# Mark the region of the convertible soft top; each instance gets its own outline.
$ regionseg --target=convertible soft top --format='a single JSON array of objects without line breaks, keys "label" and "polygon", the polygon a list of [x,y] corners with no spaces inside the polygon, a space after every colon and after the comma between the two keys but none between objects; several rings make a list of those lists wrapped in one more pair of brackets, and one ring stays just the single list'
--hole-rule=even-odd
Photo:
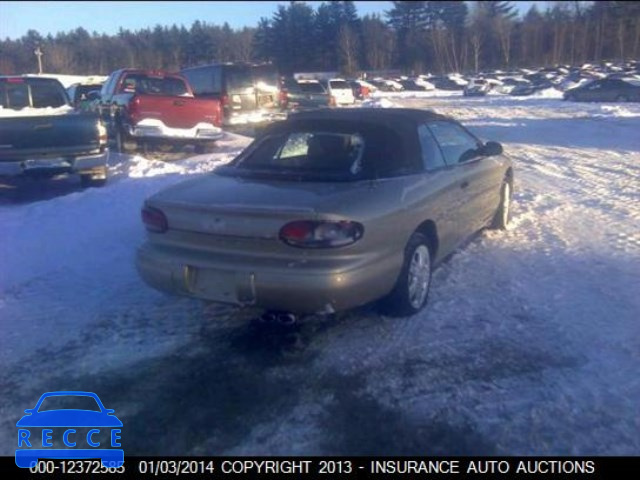
[{"label": "convertible soft top", "polygon": [[268,125],[255,140],[265,136],[300,131],[317,131],[360,132],[374,145],[380,157],[376,161],[379,171],[386,170],[394,165],[406,172],[410,171],[419,172],[422,161],[417,125],[437,120],[451,120],[447,117],[431,111],[403,108],[376,109],[364,108],[341,108],[339,109],[322,109],[293,113],[285,120]]}]

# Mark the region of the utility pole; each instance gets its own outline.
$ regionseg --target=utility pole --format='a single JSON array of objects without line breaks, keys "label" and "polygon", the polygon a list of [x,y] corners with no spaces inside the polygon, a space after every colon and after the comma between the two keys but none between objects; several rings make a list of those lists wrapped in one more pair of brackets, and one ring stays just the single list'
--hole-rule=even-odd
[{"label": "utility pole", "polygon": [[42,74],[42,58],[43,53],[41,50],[39,44],[33,53],[37,56],[38,62],[39,74]]}]

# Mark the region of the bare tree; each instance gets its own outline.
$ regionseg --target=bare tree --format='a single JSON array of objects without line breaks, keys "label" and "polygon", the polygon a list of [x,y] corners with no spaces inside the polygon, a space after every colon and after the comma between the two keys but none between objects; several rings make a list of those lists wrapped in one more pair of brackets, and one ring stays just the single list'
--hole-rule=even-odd
[{"label": "bare tree", "polygon": [[345,24],[340,26],[338,34],[338,48],[341,68],[345,74],[350,75],[355,74],[358,68],[357,59],[358,48],[357,41],[357,37],[353,31],[348,25]]}]

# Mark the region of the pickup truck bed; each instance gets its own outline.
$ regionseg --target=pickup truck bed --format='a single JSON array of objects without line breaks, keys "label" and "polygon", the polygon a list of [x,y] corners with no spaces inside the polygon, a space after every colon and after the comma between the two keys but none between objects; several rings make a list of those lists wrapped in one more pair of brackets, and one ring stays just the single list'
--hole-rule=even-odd
[{"label": "pickup truck bed", "polygon": [[[108,151],[106,147],[106,130],[100,123],[98,116],[94,113],[79,113],[70,107],[62,85],[55,79],[30,78],[16,77],[10,81],[0,76],[0,94],[4,93],[0,115],[0,175],[5,176],[29,175],[34,176],[52,176],[64,173],[79,173],[87,184],[103,184],[106,179]],[[30,105],[19,104],[22,90],[32,92],[26,98],[31,97]],[[48,108],[43,104],[47,100],[52,100]],[[55,97],[58,92],[62,97]]]},{"label": "pickup truck bed", "polygon": [[114,138],[119,151],[124,151],[125,139],[132,138],[143,140],[152,138],[168,140],[172,142],[193,143],[197,146],[219,139],[223,137],[220,101],[215,99],[195,98],[188,82],[181,76],[170,72],[132,69],[121,69],[112,73],[103,88],[98,106],[102,118],[108,126],[110,135]]}]

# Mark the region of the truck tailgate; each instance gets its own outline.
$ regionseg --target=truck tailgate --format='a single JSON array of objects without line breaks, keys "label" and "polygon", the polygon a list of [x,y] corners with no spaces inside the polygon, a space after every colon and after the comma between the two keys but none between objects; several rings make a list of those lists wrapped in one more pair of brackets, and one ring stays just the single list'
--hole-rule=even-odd
[{"label": "truck tailgate", "polygon": [[186,97],[149,95],[137,95],[129,102],[131,119],[134,124],[144,119],[154,119],[161,120],[167,127],[182,129],[190,129],[202,122],[220,126],[221,122],[220,113],[220,104],[218,100],[213,99]]},{"label": "truck tailgate", "polygon": [[18,158],[24,158],[34,155],[41,157],[51,157],[65,155],[73,155],[94,152],[99,149],[99,135],[97,130],[98,118],[96,114],[90,113],[71,113],[62,115],[33,116],[15,117],[0,117],[0,161]]}]

